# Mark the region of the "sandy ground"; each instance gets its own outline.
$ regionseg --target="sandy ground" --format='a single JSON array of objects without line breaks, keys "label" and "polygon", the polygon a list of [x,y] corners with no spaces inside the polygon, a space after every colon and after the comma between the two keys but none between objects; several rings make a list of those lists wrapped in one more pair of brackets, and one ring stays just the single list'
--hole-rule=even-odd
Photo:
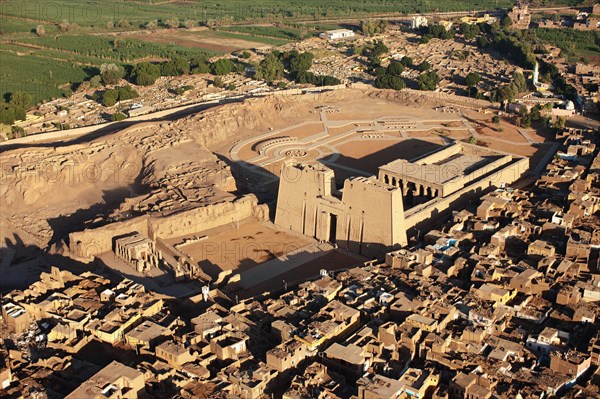
[{"label": "sandy ground", "polygon": [[359,146],[356,142],[350,142],[340,145],[336,147],[340,154],[350,158],[359,159],[392,146],[398,144],[399,140],[386,140],[368,141],[364,140],[366,141],[361,141]]},{"label": "sandy ground", "polygon": [[147,34],[143,33],[123,34],[121,35],[129,38],[163,44],[175,44],[189,48],[196,48],[228,53],[241,49],[261,48],[269,45],[262,42],[252,41],[250,35],[247,40],[222,36],[215,32],[208,30],[193,31],[175,30],[168,30],[162,29]]},{"label": "sandy ground", "polygon": [[329,134],[333,136],[348,132],[357,127],[361,126],[368,126],[368,124],[364,124],[354,123],[356,124],[352,124],[340,127],[329,127],[328,132],[329,130]]},{"label": "sandy ground", "polygon": [[496,127],[489,125],[480,129],[477,129],[479,134],[487,137],[496,138],[507,140],[511,141],[515,143],[527,143],[527,141],[516,129],[507,127],[506,124],[501,124],[503,131],[498,131]]},{"label": "sandy ground", "polygon": [[[312,242],[309,238],[278,230],[267,224],[249,219],[241,222],[202,232],[197,232],[197,236],[207,235],[205,240],[179,247],[180,250],[199,262],[203,270],[211,276],[215,276],[222,271],[229,270],[243,271],[259,264],[300,248]],[[172,244],[184,241],[182,236],[168,241]]]},{"label": "sandy ground", "polygon": [[441,143],[436,143],[428,140],[416,139],[407,139],[409,140],[397,141],[388,140],[382,141],[363,141],[359,142],[355,141],[347,143],[342,146],[338,147],[342,155],[338,159],[334,161],[335,164],[345,166],[364,171],[370,174],[377,174],[378,168],[384,164],[400,158],[409,160],[441,147]]},{"label": "sandy ground", "polygon": [[289,129],[281,133],[285,135],[293,137],[298,137],[299,139],[307,137],[324,131],[323,123],[319,122],[314,123],[309,123],[299,127]]},{"label": "sandy ground", "polygon": [[418,119],[443,119],[449,116],[446,114],[441,114],[434,111],[430,108],[417,108],[403,109],[401,113],[397,104],[381,99],[366,102],[362,101],[350,101],[340,104],[340,112],[336,112],[328,114],[328,120],[335,121],[359,119],[371,120],[386,115],[397,115],[407,119],[417,118]]},{"label": "sandy ground", "polygon": [[[324,131],[323,123],[319,122],[308,123],[301,126],[295,127],[281,131],[269,137],[249,143],[242,147],[239,152],[239,158],[245,160],[251,159],[260,155],[256,148],[257,144],[272,138],[289,136],[298,138],[299,140],[322,132]],[[293,142],[289,144],[293,147]]]},{"label": "sandy ground", "polygon": [[[534,142],[542,142],[547,139],[528,128],[528,139],[508,120],[503,123],[503,132],[497,132],[491,122],[492,114],[464,110],[465,119],[458,113],[448,113],[435,110],[435,100],[430,99],[421,101],[405,93],[375,92],[352,90],[314,95],[314,102],[306,102],[311,99],[305,96],[295,97],[293,104],[285,104],[295,108],[296,114],[281,118],[278,123],[269,125],[269,130],[254,130],[255,139],[246,138],[236,142],[227,153],[220,149],[225,157],[246,162],[250,161],[268,175],[278,176],[281,162],[287,160],[324,162],[339,173],[338,180],[357,174],[367,175],[376,174],[379,166],[399,158],[412,159],[443,145],[448,144],[449,140],[463,141],[476,134],[481,145],[500,151],[529,156],[537,152]],[[266,155],[259,159],[255,149],[256,144],[268,139],[283,136],[297,137],[297,142],[277,144],[267,149]],[[383,127],[379,121],[391,118],[416,122],[416,129],[401,130]],[[310,134],[321,130],[321,124],[330,135],[322,137]],[[291,148],[306,151],[305,155],[288,155]],[[301,124],[318,116],[322,122],[303,126]],[[288,122],[281,126],[284,119]],[[285,105],[277,109],[285,109]]]},{"label": "sandy ground", "polygon": [[256,144],[254,143],[249,143],[244,146],[240,149],[239,154],[240,159],[247,160],[251,159],[259,155],[257,151],[253,150]]},{"label": "sandy ground", "polygon": [[361,265],[364,260],[356,256],[348,255],[338,251],[334,251],[313,261],[307,263],[298,268],[267,281],[249,289],[238,293],[240,299],[246,298],[270,291],[282,289],[284,280],[290,286],[305,280],[318,277],[321,269],[332,271],[340,270],[355,267]]}]

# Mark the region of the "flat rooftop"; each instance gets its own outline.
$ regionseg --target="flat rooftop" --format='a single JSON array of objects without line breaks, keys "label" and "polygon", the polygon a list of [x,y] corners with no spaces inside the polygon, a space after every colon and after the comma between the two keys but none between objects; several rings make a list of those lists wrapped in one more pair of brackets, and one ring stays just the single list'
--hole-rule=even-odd
[{"label": "flat rooftop", "polygon": [[412,179],[427,182],[433,184],[442,185],[447,183],[454,179],[466,176],[474,170],[480,168],[493,161],[493,157],[484,157],[468,154],[457,154],[450,157],[431,164],[422,164],[410,162],[403,159],[399,159],[382,166],[381,170],[404,176],[408,179]]},{"label": "flat rooftop", "polygon": [[409,183],[418,187],[430,187],[438,191],[433,195],[444,197],[481,179],[493,172],[502,169],[517,159],[511,154],[469,144],[454,142],[442,148],[435,149],[421,157],[413,158],[412,160],[398,159],[383,165],[379,169],[379,180],[391,185],[411,190]]},{"label": "flat rooftop", "polygon": [[127,337],[143,342],[148,342],[154,339],[163,335],[169,331],[168,329],[148,320],[147,320],[137,326],[133,329],[126,333]]},{"label": "flat rooftop", "polygon": [[87,398],[108,397],[114,393],[118,393],[127,385],[121,382],[125,380],[132,381],[140,378],[144,375],[137,370],[115,361],[108,365],[86,381],[65,398],[74,399]]}]

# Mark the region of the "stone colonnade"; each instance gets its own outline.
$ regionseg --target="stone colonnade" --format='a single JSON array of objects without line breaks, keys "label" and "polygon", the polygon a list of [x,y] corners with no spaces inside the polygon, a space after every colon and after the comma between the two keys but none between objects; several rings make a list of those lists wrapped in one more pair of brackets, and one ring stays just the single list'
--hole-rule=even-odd
[{"label": "stone colonnade", "polygon": [[402,191],[403,198],[411,195],[415,197],[420,197],[430,199],[432,199],[439,196],[439,191],[437,188],[426,185],[418,182],[408,181],[392,175],[384,174],[383,177],[383,181],[385,184],[400,188]]}]

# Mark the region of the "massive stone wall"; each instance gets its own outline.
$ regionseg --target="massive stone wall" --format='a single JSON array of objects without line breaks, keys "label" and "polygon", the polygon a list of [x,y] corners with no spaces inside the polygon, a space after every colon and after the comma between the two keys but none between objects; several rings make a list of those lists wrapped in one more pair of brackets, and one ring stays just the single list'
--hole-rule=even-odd
[{"label": "massive stone wall", "polygon": [[286,164],[282,168],[275,223],[281,227],[325,241],[334,242],[343,248],[368,256],[373,256],[400,245],[405,245],[407,241],[403,220],[404,220],[401,189],[384,185],[373,178],[360,177],[346,180],[342,194],[335,192],[335,177],[332,170],[323,166]]},{"label": "massive stone wall", "polygon": [[462,150],[462,145],[455,143],[447,146],[446,147],[424,156],[414,161],[415,164],[434,164],[438,162],[451,157],[456,154],[459,154]]},{"label": "massive stone wall", "polygon": [[268,207],[264,205],[259,205],[255,195],[248,195],[233,201],[221,202],[180,212],[169,216],[161,217],[140,216],[129,220],[113,223],[97,228],[69,234],[69,250],[71,257],[79,260],[90,261],[96,256],[112,250],[114,237],[125,235],[136,231],[151,238],[159,238],[167,239],[195,233],[221,226],[247,218],[252,217],[262,220],[268,220]]},{"label": "massive stone wall", "polygon": [[474,183],[444,198],[437,198],[416,207],[412,208],[405,213],[405,226],[408,232],[415,232],[416,229],[422,230],[432,226],[439,218],[446,215],[453,210],[463,206],[475,197],[479,197],[486,192],[505,184],[507,185],[516,181],[524,175],[529,169],[529,158],[523,158],[517,160],[496,172],[492,173],[481,180]]},{"label": "massive stone wall", "polygon": [[357,177],[345,181],[342,200],[345,206],[345,212],[338,216],[337,237],[337,242],[339,246],[354,252],[367,256],[377,256],[398,246],[402,246],[407,244],[406,230],[404,226],[404,211],[402,197],[402,191],[398,188],[382,184],[374,178]]},{"label": "massive stone wall", "polygon": [[82,261],[92,261],[94,257],[106,252],[111,251],[113,246],[113,237],[122,236],[136,231],[144,235],[148,235],[148,226],[149,216],[141,216],[129,220],[113,223],[94,229],[87,229],[83,231],[70,233],[69,236],[69,255],[73,258]]},{"label": "massive stone wall", "polygon": [[400,188],[384,184],[373,177],[369,178],[359,177],[345,180],[342,193],[336,192],[333,183],[335,179],[333,171],[323,166],[300,165],[284,164],[282,168],[275,223],[284,228],[325,241],[334,242],[342,248],[367,256],[380,256],[393,248],[407,244],[407,234],[422,230],[440,222],[440,217],[448,215],[451,211],[462,207],[469,201],[497,187],[514,182],[523,176],[529,168],[529,158],[514,159],[506,165],[508,156],[501,158],[487,168],[482,168],[474,172],[474,182],[468,181],[465,187],[445,197],[439,197],[404,212],[402,193]]},{"label": "massive stone wall", "polygon": [[248,195],[233,201],[226,201],[202,207],[195,208],[166,217],[160,218],[153,218],[150,222],[150,233],[151,238],[158,237],[165,239],[191,234],[236,222],[249,217],[255,217],[261,220],[266,220],[268,217],[268,210],[266,205],[258,205],[255,195]]},{"label": "massive stone wall", "polygon": [[317,197],[331,197],[335,189],[335,178],[333,170],[321,165],[295,165],[287,164],[282,167],[275,219],[276,224],[290,230],[313,237],[317,237],[317,221],[315,217],[317,210]]}]

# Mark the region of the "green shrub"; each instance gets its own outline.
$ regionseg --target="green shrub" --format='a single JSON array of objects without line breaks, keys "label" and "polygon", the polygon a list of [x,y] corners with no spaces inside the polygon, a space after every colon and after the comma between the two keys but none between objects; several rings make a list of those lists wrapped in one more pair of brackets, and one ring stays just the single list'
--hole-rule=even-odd
[{"label": "green shrub", "polygon": [[121,121],[127,118],[127,117],[124,113],[120,112],[118,112],[111,115],[111,121]]},{"label": "green shrub", "polygon": [[397,76],[392,75],[388,74],[384,74],[376,78],[375,83],[375,87],[383,89],[389,89],[400,90],[405,88],[405,83],[403,79]]},{"label": "green shrub", "polygon": [[213,75],[219,76],[228,74],[234,71],[235,65],[233,61],[229,59],[220,59],[210,64],[210,70]]},{"label": "green shrub", "polygon": [[419,76],[418,80],[419,90],[425,90],[432,91],[436,89],[440,81],[440,78],[436,71],[431,71],[423,73]]}]

